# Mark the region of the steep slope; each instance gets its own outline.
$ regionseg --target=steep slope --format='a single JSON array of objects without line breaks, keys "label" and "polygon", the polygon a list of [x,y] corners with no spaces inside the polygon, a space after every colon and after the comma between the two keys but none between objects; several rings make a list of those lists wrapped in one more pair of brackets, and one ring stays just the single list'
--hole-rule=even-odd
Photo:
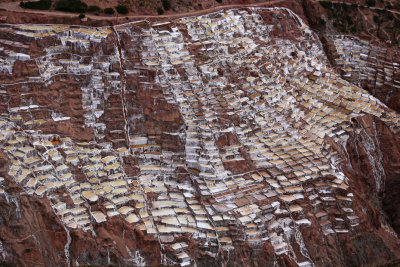
[{"label": "steep slope", "polygon": [[148,265],[251,266],[344,266],[366,264],[384,264],[399,257],[397,190],[399,179],[398,168],[400,116],[366,91],[343,79],[330,67],[317,35],[291,10],[283,8],[259,9],[235,9],[159,23],[143,21],[102,28],[59,25],[5,25],[0,28],[1,59],[0,74],[0,120],[1,200],[2,214],[0,239],[2,260],[29,267],[33,262],[51,266],[126,264],[142,266]]},{"label": "steep slope", "polygon": [[327,54],[333,66],[337,68],[342,78],[361,87],[390,107],[398,112],[400,111],[400,53],[399,46],[400,32],[399,27],[400,15],[399,7],[396,1],[383,1],[379,0],[363,1],[325,1],[303,0],[304,11],[309,22],[318,32],[324,43]]}]

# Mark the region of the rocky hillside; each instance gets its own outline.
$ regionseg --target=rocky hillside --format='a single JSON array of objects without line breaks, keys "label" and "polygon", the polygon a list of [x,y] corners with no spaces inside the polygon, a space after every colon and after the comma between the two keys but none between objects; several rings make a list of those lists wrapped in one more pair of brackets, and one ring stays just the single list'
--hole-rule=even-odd
[{"label": "rocky hillside", "polygon": [[[243,8],[161,22],[138,21],[111,27],[17,24],[0,26],[0,257],[3,262],[23,266],[133,265],[204,266],[328,266],[386,265],[400,258],[400,218],[398,193],[400,184],[400,114],[382,89],[388,82],[395,89],[399,82],[397,56],[369,42],[353,37],[333,35],[322,40],[289,8]],[[370,76],[370,65],[380,60],[383,55],[386,61]],[[366,84],[373,84],[372,94],[361,87]]]},{"label": "rocky hillside", "polygon": [[344,79],[363,88],[394,110],[400,112],[400,45],[400,5],[398,1],[382,0],[323,1],[304,0],[303,5],[305,14],[310,24],[319,34],[331,63],[338,71]]}]

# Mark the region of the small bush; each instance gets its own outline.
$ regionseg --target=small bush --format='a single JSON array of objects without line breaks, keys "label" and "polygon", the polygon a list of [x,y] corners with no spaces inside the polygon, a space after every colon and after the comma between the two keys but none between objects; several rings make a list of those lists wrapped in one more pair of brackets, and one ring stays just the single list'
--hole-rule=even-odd
[{"label": "small bush", "polygon": [[337,11],[341,10],[341,5],[342,7],[341,3],[337,3],[335,1],[332,5],[333,8],[335,12],[339,12]]},{"label": "small bush", "polygon": [[358,5],[356,4],[351,4],[350,6],[352,11],[355,11],[358,7]]},{"label": "small bush", "polygon": [[170,0],[161,0],[163,8],[165,9],[163,10],[167,10],[166,11],[170,9],[171,7]]},{"label": "small bush", "polygon": [[354,23],[351,17],[349,16],[347,16],[346,19],[348,24],[350,25],[354,24]]},{"label": "small bush", "polygon": [[20,7],[28,9],[32,9],[47,10],[51,7],[51,0],[39,0],[41,1],[36,1],[20,2]]},{"label": "small bush", "polygon": [[164,10],[162,8],[158,7],[157,10],[158,15],[162,15],[164,12]]},{"label": "small bush", "polygon": [[88,8],[87,4],[83,2],[80,0],[58,0],[56,4],[55,9],[60,11],[76,13],[84,13],[86,12]]},{"label": "small bush", "polygon": [[387,16],[389,20],[393,20],[394,18],[394,16],[392,12],[388,11],[387,12]]},{"label": "small bush", "polygon": [[323,18],[319,18],[319,22],[318,22],[320,26],[325,27],[326,23],[326,22]]},{"label": "small bush", "polygon": [[129,11],[127,7],[123,5],[117,5],[115,8],[118,13],[123,14],[127,14]]},{"label": "small bush", "polygon": [[105,14],[111,15],[115,13],[114,9],[112,8],[105,8],[104,11]]},{"label": "small bush", "polygon": [[81,13],[79,16],[79,19],[81,19],[85,18],[85,14]]},{"label": "small bush", "polygon": [[374,15],[373,18],[373,19],[375,23],[379,23],[379,16]]},{"label": "small bush", "polygon": [[2,261],[1,263],[0,261],[0,267],[16,267],[16,265],[14,263]]},{"label": "small bush", "polygon": [[326,9],[332,9],[332,3],[328,1],[320,1],[319,4],[320,2],[321,6],[325,8]]},{"label": "small bush", "polygon": [[345,25],[340,23],[340,24],[337,25],[337,29],[341,32],[346,32],[346,26]]},{"label": "small bush", "polygon": [[221,3],[222,3],[222,0],[216,0],[216,2]]},{"label": "small bush", "polygon": [[101,12],[102,10],[99,6],[93,5],[92,5],[88,7],[87,11],[90,12]]},{"label": "small bush", "polygon": [[368,6],[370,7],[375,6],[375,0],[366,0],[367,7]]}]

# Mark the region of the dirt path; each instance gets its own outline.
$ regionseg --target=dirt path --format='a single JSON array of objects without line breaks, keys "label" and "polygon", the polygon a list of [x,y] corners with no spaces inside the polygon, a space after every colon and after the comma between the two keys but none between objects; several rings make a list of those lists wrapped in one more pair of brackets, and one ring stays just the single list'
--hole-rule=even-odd
[{"label": "dirt path", "polygon": [[[121,19],[126,17],[129,19],[146,19],[159,18],[157,19],[170,18],[183,17],[200,15],[217,11],[224,9],[246,7],[257,7],[268,6],[283,2],[286,0],[276,0],[272,1],[267,1],[260,3],[244,5],[238,4],[224,5],[218,6],[211,8],[197,11],[181,13],[164,15],[131,15],[109,16],[99,16],[88,14],[85,15],[92,20],[116,20]],[[6,3],[0,3],[0,8],[10,12],[17,12],[33,14],[39,14],[53,16],[57,16],[75,18],[79,14],[56,11],[36,10],[24,9],[19,6],[19,2],[8,2]]]}]

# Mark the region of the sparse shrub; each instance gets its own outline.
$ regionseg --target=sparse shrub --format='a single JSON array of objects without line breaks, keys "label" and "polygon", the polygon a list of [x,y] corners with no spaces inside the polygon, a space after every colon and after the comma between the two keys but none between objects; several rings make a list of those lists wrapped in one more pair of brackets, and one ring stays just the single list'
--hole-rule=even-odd
[{"label": "sparse shrub", "polygon": [[162,15],[164,12],[164,10],[160,7],[158,7],[157,10],[158,15]]},{"label": "sparse shrub", "polygon": [[99,6],[93,5],[92,5],[88,7],[87,11],[90,12],[101,12],[102,10]]},{"label": "sparse shrub", "polygon": [[368,6],[370,7],[375,6],[376,2],[375,4],[375,0],[366,0],[367,7]]},{"label": "sparse shrub", "polygon": [[358,7],[358,5],[356,4],[351,4],[351,6],[350,4],[351,8],[353,11],[357,9]]},{"label": "sparse shrub", "polygon": [[163,8],[165,9],[163,10],[167,10],[166,11],[170,9],[171,7],[170,0],[161,0]]},{"label": "sparse shrub", "polygon": [[28,9],[32,9],[47,10],[51,7],[51,0],[39,0],[41,1],[36,1],[20,2],[20,7]]},{"label": "sparse shrub", "polygon": [[123,14],[127,14],[129,11],[127,7],[123,5],[117,5],[115,8],[118,13]]},{"label": "sparse shrub", "polygon": [[328,1],[320,1],[319,4],[320,2],[321,6],[325,8],[326,9],[332,9],[332,3]]},{"label": "sparse shrub", "polygon": [[336,3],[335,1],[332,5],[334,11],[337,12],[340,10],[341,10],[341,3]]},{"label": "sparse shrub", "polygon": [[85,14],[81,13],[79,16],[79,19],[81,19],[85,18]]},{"label": "sparse shrub", "polygon": [[1,261],[0,263],[0,267],[16,267],[16,265],[15,264],[11,262]]},{"label": "sparse shrub", "polygon": [[350,25],[354,24],[354,23],[351,17],[349,16],[347,16],[346,19],[348,24]]},{"label": "sparse shrub", "polygon": [[387,16],[389,20],[393,20],[394,18],[394,16],[392,12],[388,11],[386,12],[387,14]]},{"label": "sparse shrub", "polygon": [[347,29],[345,25],[343,24],[339,24],[337,29],[341,32],[346,32]]},{"label": "sparse shrub", "polygon": [[80,0],[58,0],[56,4],[55,9],[60,11],[76,13],[84,13],[86,12],[88,8],[87,4],[83,2]]},{"label": "sparse shrub", "polygon": [[318,24],[323,27],[325,27],[326,23],[326,22],[323,18],[319,18],[319,20]]},{"label": "sparse shrub", "polygon": [[373,19],[375,23],[379,23],[379,16],[374,15],[373,18]]},{"label": "sparse shrub", "polygon": [[104,11],[105,14],[111,15],[115,13],[114,9],[112,8],[105,8]]}]

